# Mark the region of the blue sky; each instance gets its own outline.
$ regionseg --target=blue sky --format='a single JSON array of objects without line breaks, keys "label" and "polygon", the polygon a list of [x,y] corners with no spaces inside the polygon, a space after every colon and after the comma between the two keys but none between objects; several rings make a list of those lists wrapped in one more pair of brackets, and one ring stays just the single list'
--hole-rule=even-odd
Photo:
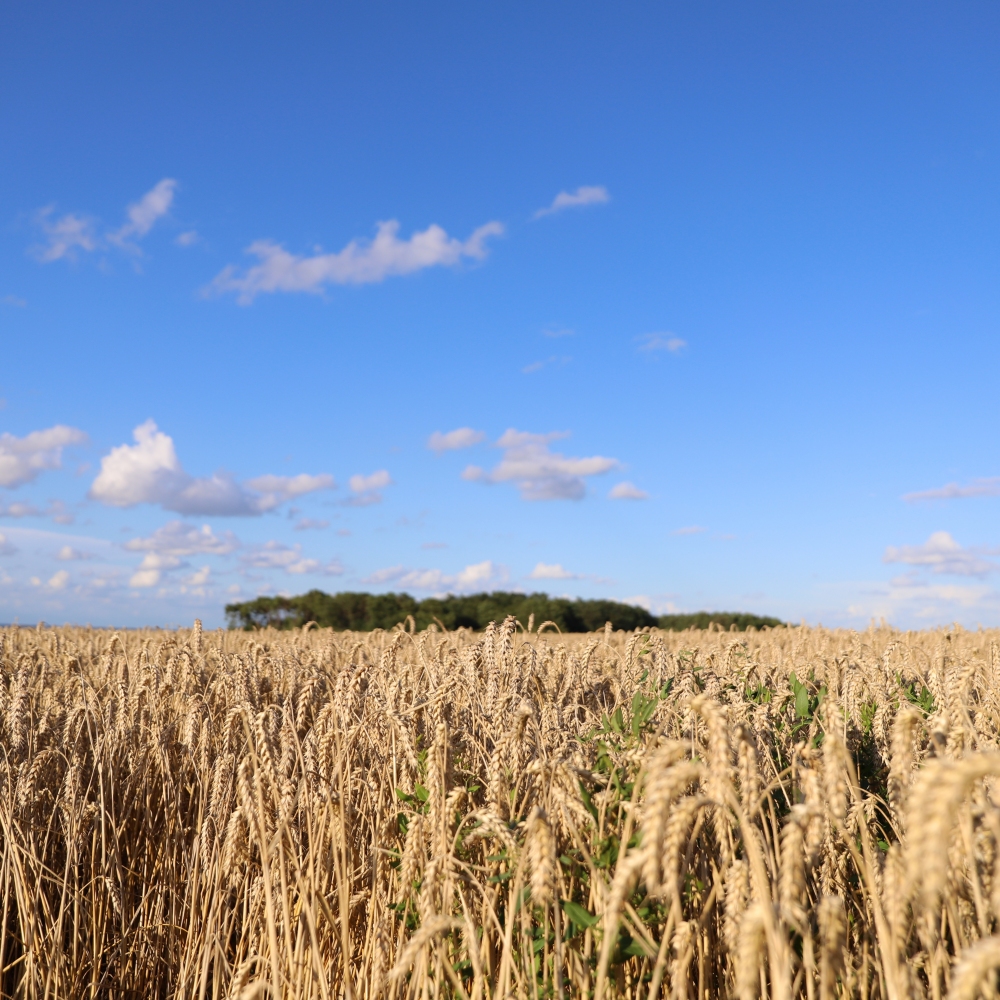
[{"label": "blue sky", "polygon": [[0,621],[221,625],[226,601],[311,589],[407,590],[417,595],[499,588],[635,600],[656,610],[742,609],[833,625],[1000,624],[1000,467],[997,393],[1000,236],[1000,8],[991,4],[503,4],[40,4],[0,11]]}]

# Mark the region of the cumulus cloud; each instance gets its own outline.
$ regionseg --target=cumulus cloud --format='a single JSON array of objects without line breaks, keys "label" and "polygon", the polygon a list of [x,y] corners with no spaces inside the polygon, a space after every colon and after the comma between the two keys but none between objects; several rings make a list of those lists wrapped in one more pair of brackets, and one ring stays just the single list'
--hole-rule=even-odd
[{"label": "cumulus cloud", "polygon": [[[240,541],[230,530],[217,534],[206,524],[199,526],[181,521],[169,521],[145,538],[132,538],[124,544],[128,551],[145,553],[141,562],[129,581],[129,585],[138,589],[156,587],[163,580],[164,574],[174,570],[188,568],[189,564],[184,557],[196,555],[226,556],[240,548]],[[208,581],[211,568],[205,566],[184,578],[181,590],[187,594],[190,587],[197,588],[190,593],[204,596],[204,586]]]},{"label": "cumulus cloud", "polygon": [[32,432],[20,438],[8,433],[0,434],[0,486],[12,489],[34,480],[43,471],[61,468],[62,450],[68,446],[84,444],[88,439],[84,431],[68,426],[56,425],[47,429]]},{"label": "cumulus cloud", "polygon": [[241,544],[238,538],[228,530],[217,535],[208,524],[198,527],[179,520],[174,520],[160,527],[149,536],[132,539],[125,543],[124,547],[130,551],[141,551],[173,556],[185,556],[197,554],[227,555],[239,548]]},{"label": "cumulus cloud", "polygon": [[304,517],[298,519],[294,526],[294,530],[298,531],[309,530],[322,530],[328,528],[330,521],[323,519],[313,519]]},{"label": "cumulus cloud", "polygon": [[48,580],[47,585],[51,590],[63,590],[69,582],[70,576],[67,570],[63,569],[58,571]]},{"label": "cumulus cloud", "polygon": [[496,220],[479,227],[465,242],[450,236],[439,225],[430,225],[426,230],[413,233],[409,239],[399,239],[399,221],[378,222],[375,238],[371,241],[353,240],[339,252],[304,256],[292,254],[281,245],[267,239],[257,240],[247,248],[247,253],[257,258],[259,262],[241,273],[233,264],[225,267],[206,289],[207,294],[236,293],[239,304],[248,305],[259,293],[288,292],[321,293],[327,285],[344,285],[378,283],[391,276],[404,275],[430,267],[456,265],[464,259],[482,260],[488,255],[487,238],[503,234],[504,226]]},{"label": "cumulus cloud", "polygon": [[244,485],[261,494],[257,502],[261,510],[270,510],[285,502],[312,492],[337,488],[334,477],[328,474],[310,475],[304,473],[291,477],[268,474],[248,480]]},{"label": "cumulus cloud", "polygon": [[74,260],[80,251],[88,253],[104,248],[109,244],[132,253],[140,252],[136,241],[147,235],[157,220],[168,212],[173,200],[177,184],[174,179],[166,178],[159,182],[148,192],[126,209],[126,222],[116,230],[106,232],[103,238],[97,232],[97,221],[91,217],[76,213],[69,213],[53,219],[54,205],[47,206],[37,213],[36,222],[46,242],[32,249],[33,254],[44,264],[63,259]]},{"label": "cumulus cloud", "polygon": [[387,470],[379,470],[369,475],[357,474],[351,476],[348,483],[353,495],[346,503],[351,506],[366,506],[381,502],[382,498],[380,491],[393,482]]},{"label": "cumulus cloud", "polygon": [[973,497],[1000,496],[1000,477],[989,477],[974,480],[970,483],[963,485],[953,482],[937,488],[905,494],[902,499],[907,502],[916,502],[940,499],[960,499]]},{"label": "cumulus cloud", "polygon": [[887,563],[899,563],[926,568],[935,573],[965,576],[983,576],[997,569],[997,564],[982,557],[993,553],[988,550],[965,548],[946,531],[939,531],[932,534],[924,544],[915,546],[887,547],[882,560]]},{"label": "cumulus cloud", "polygon": [[136,252],[138,248],[133,241],[146,236],[157,220],[168,212],[172,203],[177,185],[177,181],[170,178],[164,178],[136,202],[128,206],[126,211],[127,219],[124,225],[117,230],[108,234],[108,241],[121,248]]},{"label": "cumulus cloud", "polygon": [[639,488],[630,481],[624,481],[617,484],[610,490],[608,495],[611,499],[622,500],[644,500],[649,498],[649,494]]},{"label": "cumulus cloud", "polygon": [[8,294],[4,296],[0,301],[1,302],[6,305],[22,309],[27,307],[27,300],[17,296]]},{"label": "cumulus cloud", "polygon": [[341,575],[344,570],[335,559],[324,565],[319,560],[303,557],[300,544],[290,546],[272,540],[251,549],[241,558],[245,566],[262,569],[280,569],[294,575],[312,574]]},{"label": "cumulus cloud", "polygon": [[610,200],[609,191],[603,186],[580,186],[573,192],[562,191],[557,194],[550,205],[537,211],[533,217],[538,218],[572,208],[605,203]]},{"label": "cumulus cloud", "polygon": [[641,607],[655,615],[680,613],[681,610],[668,595],[657,595],[653,596],[642,594],[617,599],[623,603]]},{"label": "cumulus cloud", "polygon": [[75,260],[79,251],[90,252],[98,248],[99,243],[95,230],[95,223],[93,219],[79,214],[69,213],[53,220],[54,206],[49,205],[37,212],[36,221],[46,241],[45,245],[39,245],[32,248],[32,253],[41,263],[48,263],[63,259]]},{"label": "cumulus cloud", "polygon": [[670,533],[677,536],[689,536],[704,533],[707,529],[698,525],[690,525],[675,529]]},{"label": "cumulus cloud", "polygon": [[200,237],[196,230],[191,230],[180,233],[174,241],[178,246],[185,247],[192,246],[199,242]]},{"label": "cumulus cloud", "polygon": [[192,588],[198,588],[197,593],[203,593],[203,588],[209,581],[211,573],[211,568],[206,565],[191,574],[183,580],[184,587]]},{"label": "cumulus cloud", "polygon": [[184,515],[203,516],[252,516],[271,510],[287,500],[317,490],[334,488],[336,484],[330,475],[262,476],[241,484],[224,472],[203,478],[192,477],[183,468],[177,456],[172,438],[159,430],[151,418],[133,431],[135,445],[119,445],[101,460],[101,468],[91,487],[90,497],[110,506],[129,507],[142,503],[151,503]]},{"label": "cumulus cloud", "polygon": [[890,620],[904,619],[914,623],[921,622],[940,623],[945,621],[968,620],[973,613],[994,621],[1000,609],[1000,594],[987,583],[959,583],[943,582],[938,578],[922,576],[919,570],[911,570],[884,583],[872,583],[854,598],[844,609],[849,616],[862,621],[880,617]]},{"label": "cumulus cloud", "polygon": [[56,523],[66,525],[73,524],[75,520],[75,515],[67,509],[66,504],[61,500],[51,500],[46,510],[42,511],[43,516],[48,516]]},{"label": "cumulus cloud", "polygon": [[456,574],[448,574],[438,569],[411,569],[401,566],[396,566],[378,570],[362,581],[367,584],[383,585],[388,584],[408,590],[428,591],[438,593],[475,591],[504,582],[507,578],[506,570],[489,560],[469,565]]},{"label": "cumulus cloud", "polygon": [[473,446],[485,439],[485,432],[466,427],[462,427],[445,433],[435,431],[428,440],[428,448],[438,453],[450,450],[458,450]]},{"label": "cumulus cloud", "polygon": [[549,358],[535,361],[521,368],[521,372],[528,375],[533,374],[547,367],[555,365],[561,367],[569,364],[573,359],[569,356],[550,356]]},{"label": "cumulus cloud", "polygon": [[581,499],[586,493],[585,477],[601,474],[619,466],[618,460],[601,456],[581,458],[568,457],[552,451],[549,446],[552,441],[567,437],[568,433],[558,432],[539,434],[518,431],[512,428],[506,431],[496,443],[505,452],[501,461],[489,472],[477,466],[469,465],[462,474],[463,479],[487,483],[512,482],[516,483],[524,500]]},{"label": "cumulus cloud", "polygon": [[41,516],[42,513],[37,506],[29,503],[15,502],[6,505],[0,506],[0,516],[15,518]]},{"label": "cumulus cloud", "polygon": [[85,560],[93,558],[92,554],[75,549],[71,546],[65,545],[60,548],[56,554],[56,558],[61,561],[70,561]]},{"label": "cumulus cloud", "polygon": [[18,551],[16,547],[0,532],[0,556],[14,555]]},{"label": "cumulus cloud", "polygon": [[49,517],[55,522],[61,524],[73,524],[76,515],[69,511],[65,503],[60,500],[51,500],[46,508],[41,509],[31,503],[14,502],[4,505],[0,505],[0,517],[22,518],[27,517]]},{"label": "cumulus cloud", "polygon": [[567,570],[560,564],[546,564],[539,561],[529,576],[530,579],[541,580],[559,580],[578,579],[578,575]]},{"label": "cumulus cloud", "polygon": [[183,557],[193,555],[227,555],[239,548],[241,543],[231,531],[216,535],[209,525],[195,526],[176,519],[160,527],[149,536],[131,539],[123,545],[126,550],[145,553],[139,566],[130,578],[130,586],[139,589],[158,586],[165,575],[169,571],[185,568],[189,565]]},{"label": "cumulus cloud", "polygon": [[147,552],[138,568],[130,578],[129,585],[134,588],[150,588],[158,585],[164,572],[188,565],[176,555],[153,552]]},{"label": "cumulus cloud", "polygon": [[674,334],[668,332],[664,333],[649,333],[638,337],[640,351],[650,353],[660,352],[677,353],[687,346],[687,342]]}]

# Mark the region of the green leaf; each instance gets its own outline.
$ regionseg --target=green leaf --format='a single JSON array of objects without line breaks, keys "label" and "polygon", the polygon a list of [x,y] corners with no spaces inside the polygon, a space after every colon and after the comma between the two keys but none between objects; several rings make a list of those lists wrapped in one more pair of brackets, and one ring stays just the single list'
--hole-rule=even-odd
[{"label": "green leaf", "polygon": [[636,957],[656,957],[651,955],[639,939],[633,939],[629,945],[622,949],[624,954]]},{"label": "green leaf", "polygon": [[810,702],[808,690],[804,685],[799,685],[795,693],[795,706],[797,717],[804,719],[810,717]]},{"label": "green leaf", "polygon": [[590,913],[581,905],[574,901],[568,900],[563,902],[562,906],[566,915],[573,924],[582,929],[585,929],[593,926],[599,922],[599,917]]},{"label": "green leaf", "polygon": [[615,733],[623,734],[624,730],[624,725],[621,707],[619,704],[609,721],[610,727]]},{"label": "green leaf", "polygon": [[420,802],[425,803],[429,800],[429,793],[427,789],[420,784],[415,784],[414,795]]}]

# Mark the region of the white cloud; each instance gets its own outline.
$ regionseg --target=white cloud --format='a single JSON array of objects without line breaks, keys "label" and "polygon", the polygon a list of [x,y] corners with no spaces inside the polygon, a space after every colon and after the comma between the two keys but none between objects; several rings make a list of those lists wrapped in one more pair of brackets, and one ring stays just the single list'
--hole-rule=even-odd
[{"label": "white cloud", "polygon": [[123,507],[132,506],[142,502],[169,503],[189,485],[191,478],[183,470],[177,457],[172,438],[160,431],[151,419],[135,428],[133,435],[137,444],[116,446],[101,462],[101,469],[90,490],[90,496],[108,505]]},{"label": "white cloud", "polygon": [[0,532],[0,556],[11,555],[18,551],[16,547]]},{"label": "white cloud", "polygon": [[327,520],[306,518],[305,517],[298,519],[294,526],[294,530],[298,531],[309,530],[322,530],[327,528],[330,522]]},{"label": "white cloud", "polygon": [[490,473],[477,466],[468,466],[461,475],[463,479],[488,483],[515,482],[524,500],[581,499],[586,493],[585,477],[602,474],[620,465],[617,459],[598,456],[579,458],[568,457],[550,451],[549,442],[569,436],[562,432],[539,434],[518,431],[512,428],[506,431],[497,442],[497,446],[505,450],[500,462]]},{"label": "white cloud", "polygon": [[945,583],[921,576],[917,568],[883,583],[869,583],[851,595],[852,600],[844,608],[849,617],[860,621],[883,617],[895,623],[899,619],[912,623],[935,624],[960,620],[972,624],[975,615],[987,620],[995,620],[1000,610],[1000,594],[986,583]]},{"label": "white cloud", "polygon": [[556,580],[577,579],[578,575],[567,570],[560,564],[546,564],[539,561],[529,577],[530,579],[543,580]]},{"label": "white cloud", "polygon": [[198,554],[227,555],[239,548],[241,544],[238,538],[229,530],[217,536],[208,524],[197,527],[175,519],[160,527],[148,537],[131,539],[123,546],[130,551],[141,551],[173,556],[184,556]]},{"label": "white cloud", "polygon": [[259,263],[248,268],[241,274],[234,265],[226,266],[205,290],[210,294],[236,293],[239,304],[249,304],[259,293],[288,292],[321,293],[328,284],[340,285],[378,283],[391,276],[409,274],[429,267],[456,265],[464,258],[480,260],[487,256],[486,239],[503,234],[503,224],[493,221],[480,227],[464,242],[449,236],[439,225],[432,225],[422,232],[414,232],[408,240],[398,239],[399,223],[395,219],[378,223],[375,239],[371,241],[353,240],[338,253],[317,253],[312,256],[290,254],[283,246],[267,239],[257,240],[246,249],[248,253],[258,258]]},{"label": "white cloud", "polygon": [[34,505],[28,503],[14,502],[0,508],[0,516],[18,518],[33,516],[41,516],[41,511]]},{"label": "white cloud", "polygon": [[366,506],[381,502],[382,496],[379,491],[392,483],[391,478],[387,470],[379,470],[369,475],[355,474],[350,477],[348,485],[354,494],[346,503],[351,506]]},{"label": "white cloud", "polygon": [[308,574],[341,575],[344,570],[335,559],[324,565],[319,560],[303,557],[300,544],[289,546],[273,540],[251,548],[242,560],[246,566],[262,569],[281,569],[288,573],[296,575]]},{"label": "white cloud", "polygon": [[655,615],[680,613],[680,608],[675,604],[670,595],[660,595],[652,596],[641,594],[620,598],[622,603],[641,607]]},{"label": "white cloud", "polygon": [[116,231],[108,234],[108,240],[116,246],[134,252],[139,249],[131,240],[144,238],[157,220],[167,213],[172,203],[177,185],[177,181],[167,177],[159,182],[136,202],[127,207],[127,222]]},{"label": "white cloud", "polygon": [[194,245],[201,239],[196,230],[191,230],[180,233],[174,241],[178,246],[187,247]]},{"label": "white cloud", "polygon": [[652,599],[647,595],[634,595],[634,596],[622,599],[622,603],[640,607],[650,612],[652,608]]},{"label": "white cloud", "polygon": [[69,581],[70,576],[67,570],[63,569],[58,571],[48,580],[47,585],[51,590],[60,590],[64,589]]},{"label": "white cloud", "polygon": [[189,587],[202,587],[210,581],[211,569],[207,564],[183,580],[184,584]]},{"label": "white cloud", "polygon": [[450,450],[457,450],[467,448],[479,443],[485,438],[485,432],[475,430],[468,427],[463,427],[444,433],[436,431],[428,439],[428,448],[439,453]]},{"label": "white cloud", "polygon": [[630,481],[624,481],[615,485],[609,492],[609,497],[613,499],[622,500],[644,500],[649,498],[648,492],[642,490]]},{"label": "white cloud", "polygon": [[404,589],[426,591],[437,593],[476,591],[505,582],[508,575],[504,568],[488,560],[480,563],[469,565],[456,574],[447,574],[438,569],[410,569],[400,566],[391,567],[376,571],[362,581],[367,584],[385,585],[390,584]]},{"label": "white cloud", "polygon": [[95,224],[93,219],[80,215],[69,213],[57,219],[50,219],[55,206],[48,206],[38,212],[36,220],[47,241],[47,245],[34,247],[32,251],[35,257],[43,263],[49,263],[65,258],[72,260],[76,258],[77,251],[91,252],[97,248],[99,244],[95,231]]},{"label": "white cloud", "polygon": [[0,300],[3,304],[19,308],[27,308],[27,300],[14,295],[6,295]]},{"label": "white cloud", "polygon": [[75,515],[67,509],[65,503],[61,500],[50,500],[49,506],[42,512],[43,516],[50,516],[55,523],[66,525],[73,524],[75,520]]},{"label": "white cloud", "polygon": [[262,476],[242,484],[223,472],[204,478],[191,477],[181,466],[171,437],[160,431],[151,418],[133,431],[136,444],[118,446],[101,460],[101,470],[91,486],[90,497],[110,506],[129,507],[142,503],[152,503],[184,515],[253,516],[272,509],[289,499],[316,490],[334,488],[336,484],[330,475],[311,476],[304,474],[292,477]]},{"label": "white cloud", "polygon": [[930,583],[908,574],[893,579],[889,585],[889,598],[898,602],[917,602],[925,606],[917,611],[918,617],[928,618],[933,617],[940,619],[943,605],[948,606],[966,608],[982,607],[987,604],[997,605],[997,593],[986,585],[967,585]]},{"label": "white cloud", "polygon": [[572,357],[568,356],[550,356],[549,358],[535,361],[521,368],[522,374],[533,374],[549,366],[554,365],[562,367],[568,364],[572,361]]},{"label": "white cloud", "polygon": [[882,560],[887,563],[898,563],[927,568],[936,573],[966,576],[983,576],[997,569],[997,564],[983,558],[983,554],[993,554],[986,550],[978,550],[962,547],[946,530],[933,533],[923,545],[913,546],[887,547]]},{"label": "white cloud", "polygon": [[605,186],[580,186],[573,192],[560,191],[549,206],[538,210],[534,215],[535,219],[562,211],[569,208],[606,203],[611,199]]},{"label": "white cloud", "polygon": [[687,346],[687,342],[681,338],[668,332],[666,333],[651,333],[645,334],[638,338],[640,351],[651,353],[665,351],[671,353],[677,353]]},{"label": "white cloud", "polygon": [[72,524],[76,518],[67,508],[64,502],[60,500],[52,500],[44,510],[30,503],[15,502],[5,505],[0,505],[0,517],[22,518],[27,517],[51,517],[54,522],[61,524]]},{"label": "white cloud", "polygon": [[249,488],[262,494],[257,503],[260,510],[270,510],[285,502],[312,492],[337,488],[334,476],[327,474],[311,475],[303,473],[292,477],[281,476],[268,474],[248,480],[244,483]]},{"label": "white cloud", "polygon": [[902,499],[907,502],[915,502],[939,499],[957,499],[988,496],[1000,496],[1000,477],[990,477],[973,480],[970,484],[963,485],[953,482],[942,487],[905,494]]},{"label": "white cloud", "polygon": [[36,221],[46,240],[46,244],[32,248],[33,253],[43,264],[62,259],[75,259],[78,251],[93,252],[110,244],[136,254],[140,250],[134,241],[146,236],[157,220],[168,212],[173,200],[177,184],[174,179],[166,178],[126,209],[127,221],[117,230],[107,232],[103,240],[97,233],[97,222],[93,218],[75,213],[68,213],[53,220],[54,205],[47,206],[37,213]]},{"label": "white cloud", "polygon": [[707,529],[698,525],[690,525],[674,529],[671,533],[672,535],[681,536],[689,536],[704,533]]},{"label": "white cloud", "polygon": [[151,551],[145,555],[139,567],[130,579],[129,585],[134,588],[149,588],[157,586],[161,579],[163,572],[187,566],[178,556]]},{"label": "white cloud", "polygon": [[69,561],[86,560],[94,557],[92,554],[75,549],[71,546],[65,545],[60,548],[56,554],[56,558],[61,561]]},{"label": "white cloud", "polygon": [[20,439],[6,432],[0,436],[0,487],[13,488],[35,480],[41,471],[60,468],[63,448],[84,443],[89,439],[82,430],[62,425],[57,425],[47,429],[31,432]]}]

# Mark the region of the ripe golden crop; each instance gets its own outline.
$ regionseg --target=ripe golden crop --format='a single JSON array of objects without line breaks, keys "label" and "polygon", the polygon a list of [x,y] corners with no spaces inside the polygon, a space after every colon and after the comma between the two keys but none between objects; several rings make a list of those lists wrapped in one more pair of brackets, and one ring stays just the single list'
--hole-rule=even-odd
[{"label": "ripe golden crop", "polygon": [[1000,634],[957,630],[913,633],[785,628],[755,632],[530,633],[511,619],[484,632],[202,632],[0,629],[0,994],[5,997],[324,998],[692,998],[972,998],[994,994],[1000,957],[1000,752]]}]

